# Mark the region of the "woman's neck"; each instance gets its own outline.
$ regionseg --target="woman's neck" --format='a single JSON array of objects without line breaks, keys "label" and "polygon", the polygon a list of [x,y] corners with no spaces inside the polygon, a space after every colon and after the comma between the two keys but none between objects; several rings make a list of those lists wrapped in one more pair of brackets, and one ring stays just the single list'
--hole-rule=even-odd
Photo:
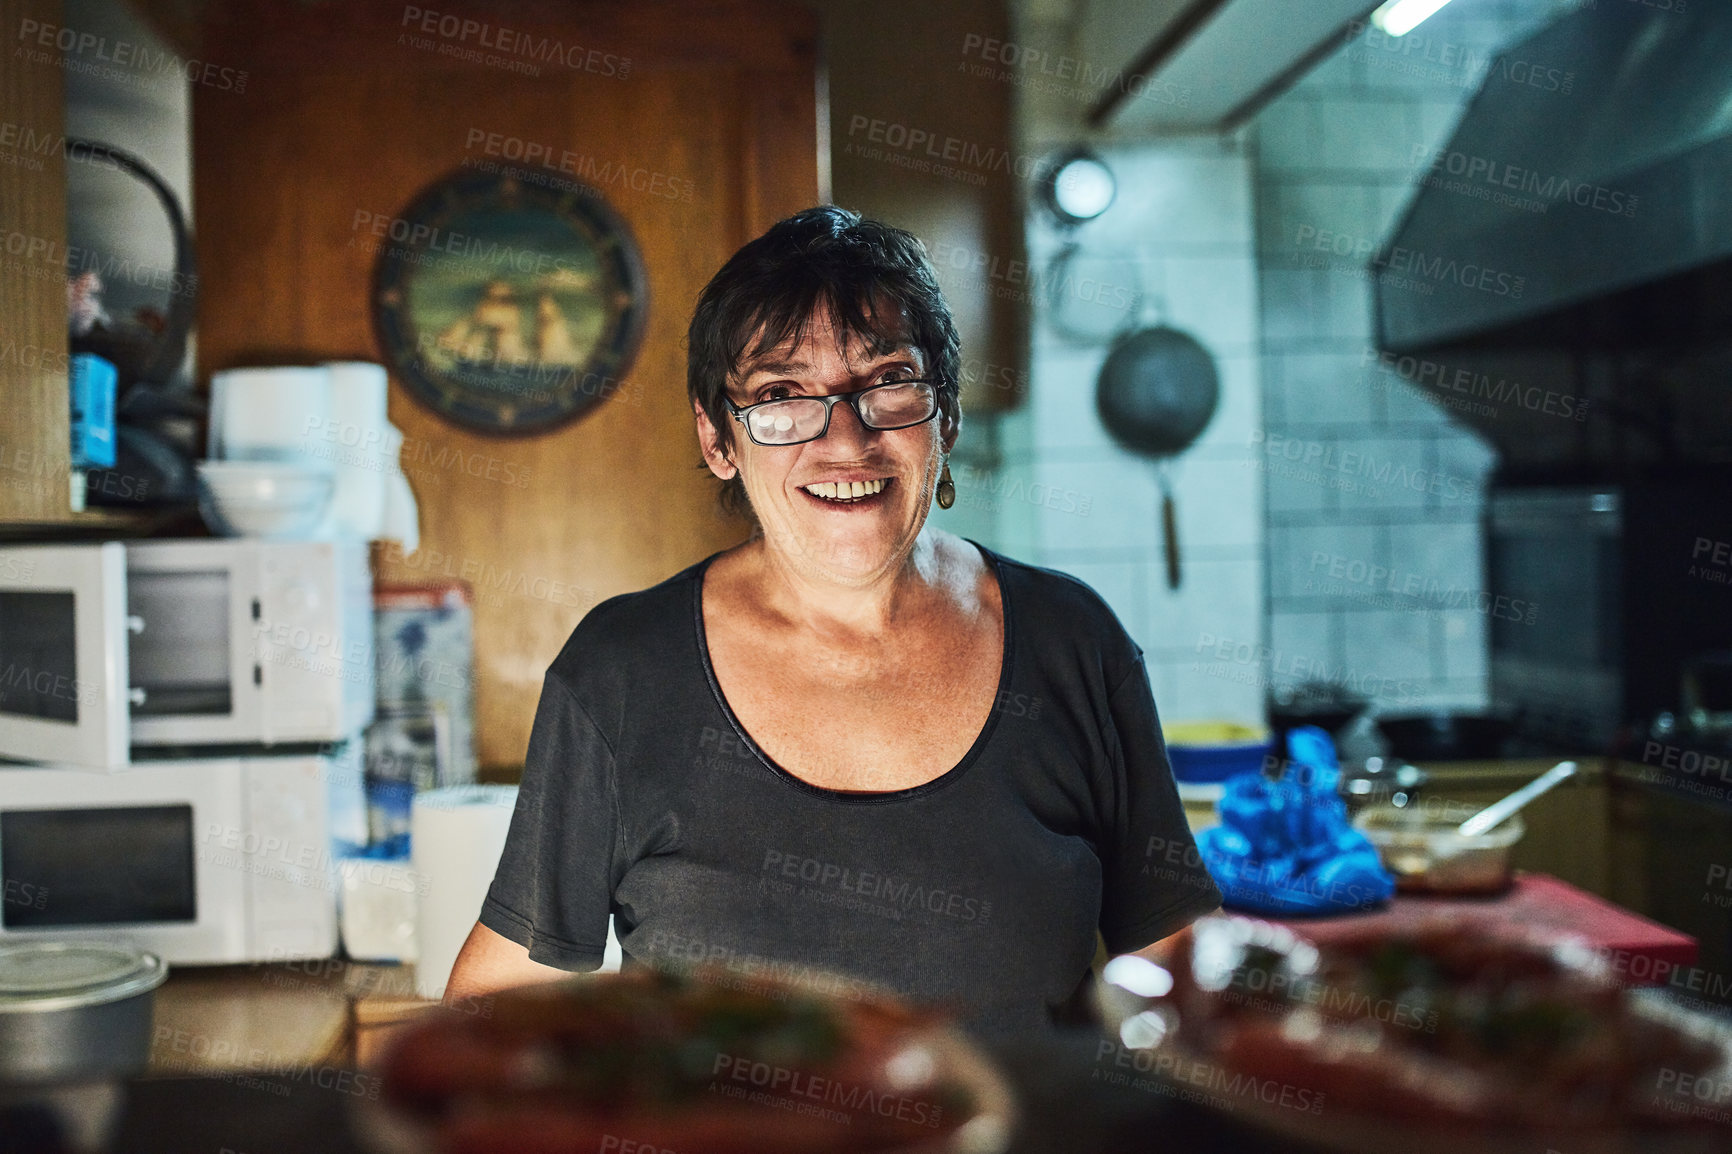
[{"label": "woman's neck", "polygon": [[924,528],[904,553],[891,559],[880,572],[856,579],[831,575],[825,568],[791,558],[759,536],[745,543],[741,577],[754,588],[762,609],[780,619],[820,630],[879,636],[930,615],[940,601],[952,599],[959,590],[952,588],[956,578],[952,544],[938,530]]}]

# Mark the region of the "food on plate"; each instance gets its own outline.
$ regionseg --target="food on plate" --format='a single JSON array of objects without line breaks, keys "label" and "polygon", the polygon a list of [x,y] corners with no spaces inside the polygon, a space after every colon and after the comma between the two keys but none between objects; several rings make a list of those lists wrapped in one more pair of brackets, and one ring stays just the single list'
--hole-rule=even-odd
[{"label": "food on plate", "polygon": [[582,1149],[760,1154],[801,1151],[997,1150],[1007,1135],[1008,1117],[1001,1086],[957,1036],[944,1030],[939,1014],[888,999],[841,1000],[808,989],[740,975],[645,968],[515,989],[430,1015],[395,1038],[381,1065],[381,1109],[370,1120],[376,1144],[388,1149],[438,1150],[450,1154],[568,1154]]},{"label": "food on plate", "polygon": [[1279,927],[1247,919],[1210,918],[1196,924],[1190,948],[1171,960],[1172,990],[1160,1003],[1177,1013],[1164,1042],[1235,1075],[1301,1087],[1323,1097],[1328,1115],[1385,1118],[1416,1126],[1475,1124],[1557,1130],[1702,1125],[1700,1115],[1679,1108],[1678,1084],[1727,1076],[1725,1041],[1637,1003],[1584,944],[1490,931],[1462,920],[1444,919],[1398,935],[1372,929],[1316,946]]}]

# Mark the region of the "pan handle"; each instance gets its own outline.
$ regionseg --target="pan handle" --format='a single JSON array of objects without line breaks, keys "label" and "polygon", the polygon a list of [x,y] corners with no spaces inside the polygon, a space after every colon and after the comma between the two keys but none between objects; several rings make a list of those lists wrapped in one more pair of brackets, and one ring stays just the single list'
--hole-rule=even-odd
[{"label": "pan handle", "polygon": [[1162,521],[1168,585],[1170,589],[1177,590],[1180,586],[1180,555],[1177,528],[1175,502],[1163,474],[1162,497]]}]

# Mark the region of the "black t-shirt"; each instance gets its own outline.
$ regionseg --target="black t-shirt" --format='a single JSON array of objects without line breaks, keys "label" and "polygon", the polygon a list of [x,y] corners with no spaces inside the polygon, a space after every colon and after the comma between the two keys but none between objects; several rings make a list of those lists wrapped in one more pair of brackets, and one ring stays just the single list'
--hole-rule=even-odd
[{"label": "black t-shirt", "polygon": [[[547,672],[507,844],[480,917],[482,924],[527,948],[530,959],[572,971],[601,965],[610,911],[628,966],[665,960],[792,976],[834,975],[954,1007],[972,1028],[992,1032],[1045,1027],[1073,1012],[1090,973],[1098,928],[1110,953],[1136,950],[1219,906],[1220,894],[1200,862],[1172,778],[1141,651],[1093,589],[1062,573],[1017,562],[977,545],[994,566],[1002,594],[1005,648],[995,707],[964,759],[932,782],[897,792],[854,794],[814,787],[773,764],[744,732],[719,691],[704,638],[700,589],[709,558],[646,590],[608,599],[585,616]],[[915,707],[945,709],[942,697]]]}]

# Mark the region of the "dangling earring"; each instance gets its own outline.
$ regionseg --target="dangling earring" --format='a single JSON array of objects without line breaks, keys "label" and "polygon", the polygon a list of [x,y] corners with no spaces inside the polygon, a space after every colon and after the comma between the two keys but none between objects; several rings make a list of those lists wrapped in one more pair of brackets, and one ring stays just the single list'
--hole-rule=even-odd
[{"label": "dangling earring", "polygon": [[945,510],[953,506],[955,499],[955,487],[951,477],[947,459],[946,459],[936,490],[936,499],[939,506]]}]

